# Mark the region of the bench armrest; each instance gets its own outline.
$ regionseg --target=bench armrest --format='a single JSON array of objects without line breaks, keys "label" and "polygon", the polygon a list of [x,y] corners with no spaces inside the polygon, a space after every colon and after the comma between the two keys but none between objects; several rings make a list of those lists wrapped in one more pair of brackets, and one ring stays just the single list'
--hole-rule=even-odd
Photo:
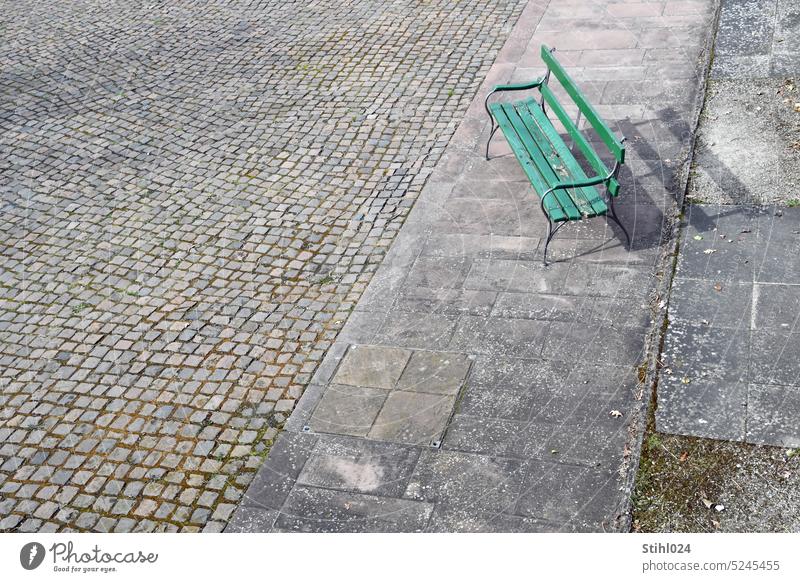
[{"label": "bench armrest", "polygon": [[597,176],[584,180],[568,182],[560,182],[554,185],[545,192],[541,197],[540,202],[541,209],[546,215],[545,203],[546,199],[549,194],[553,194],[556,190],[585,187],[599,185],[610,181],[614,176],[614,172],[613,172],[607,176]]},{"label": "bench armrest", "polygon": [[539,78],[528,83],[518,84],[513,84],[497,85],[492,89],[491,93],[505,91],[511,91],[524,90],[536,88],[540,86],[544,82],[544,78]]},{"label": "bench armrest", "polygon": [[605,183],[611,179],[614,175],[609,175],[604,177],[598,176],[584,180],[569,182],[560,182],[554,185],[549,191],[574,188],[593,186]]},{"label": "bench armrest", "polygon": [[[497,85],[490,91],[486,97],[484,104],[487,114],[490,118],[494,128],[494,119],[491,114],[489,107],[489,101],[492,96],[493,95],[498,92],[511,91],[517,91],[531,89],[539,87],[544,83],[545,78],[542,77],[528,83],[518,84],[511,84]],[[488,144],[487,146],[487,153],[488,151]]]}]

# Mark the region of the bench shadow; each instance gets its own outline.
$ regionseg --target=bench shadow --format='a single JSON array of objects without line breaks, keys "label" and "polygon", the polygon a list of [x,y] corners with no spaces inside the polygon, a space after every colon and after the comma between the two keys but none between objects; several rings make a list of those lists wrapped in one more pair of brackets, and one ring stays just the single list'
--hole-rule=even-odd
[{"label": "bench shadow", "polygon": [[[717,228],[717,221],[721,218],[738,215],[747,215],[752,213],[751,206],[763,206],[762,202],[755,198],[732,170],[725,165],[713,152],[707,151],[703,153],[705,164],[713,165],[720,183],[731,184],[747,199],[744,205],[733,205],[713,204],[715,210],[712,216],[702,205],[691,205],[691,212],[686,212],[685,219],[696,232],[710,232]],[[649,172],[644,176],[656,176],[661,184],[673,197],[676,204],[681,208],[684,202],[683,194],[677,169],[664,164],[659,153],[637,127],[650,122],[634,123],[626,120],[619,123],[619,127],[622,133],[627,136],[641,162],[648,166]],[[689,144],[692,130],[684,118],[674,108],[668,107],[657,111],[657,118],[665,124],[674,138],[685,146]]]}]

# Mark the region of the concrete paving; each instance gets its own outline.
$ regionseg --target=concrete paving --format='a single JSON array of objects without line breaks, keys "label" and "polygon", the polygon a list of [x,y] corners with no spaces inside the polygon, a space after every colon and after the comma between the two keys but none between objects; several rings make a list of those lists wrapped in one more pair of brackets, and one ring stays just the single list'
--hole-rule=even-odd
[{"label": "concrete paving", "polygon": [[[579,0],[567,2],[529,2],[384,261],[321,364],[225,531],[617,531],[626,529],[631,464],[647,399],[638,375],[648,348],[645,339],[661,304],[655,289],[664,270],[663,244],[675,216],[707,55],[704,50],[714,17],[712,0],[633,3]],[[628,138],[627,162],[622,173],[621,217],[633,236],[632,249],[624,249],[620,233],[603,218],[564,227],[550,249],[558,261],[545,268],[541,262],[546,226],[535,195],[501,137],[493,143],[490,162],[481,157],[490,130],[482,99],[495,83],[528,80],[543,73],[538,57],[541,43],[549,43],[611,126]]]},{"label": "concrete paving", "polygon": [[[659,384],[656,426],[662,432],[785,447],[800,447],[800,374],[796,337],[800,272],[795,258],[800,247],[799,217],[800,187],[796,178],[800,169],[797,134],[800,123],[800,98],[792,75],[798,74],[800,14],[795,2],[726,0],[722,3],[708,98],[698,133],[698,148],[689,188],[690,203],[686,210],[675,279],[670,297],[669,324],[664,346],[663,371]],[[722,204],[695,204],[702,201]]]},{"label": "concrete paving", "polygon": [[797,349],[797,328],[800,311],[800,270],[792,258],[800,249],[800,208],[692,205],[687,210],[687,225],[682,234],[681,251],[670,300],[670,325],[666,336],[656,418],[658,430],[663,432],[788,447],[800,446],[800,354]]},{"label": "concrete paving", "polygon": [[800,75],[800,63],[797,58],[800,47],[798,32],[800,28],[800,8],[795,0],[722,0],[722,4],[711,72],[713,78],[724,79],[734,79],[774,77],[792,77]]},{"label": "concrete paving", "polygon": [[694,163],[688,196],[691,202],[711,204],[773,204],[800,203],[800,114],[800,91],[797,86],[800,68],[800,8],[795,0],[722,0],[705,108],[698,131]]}]

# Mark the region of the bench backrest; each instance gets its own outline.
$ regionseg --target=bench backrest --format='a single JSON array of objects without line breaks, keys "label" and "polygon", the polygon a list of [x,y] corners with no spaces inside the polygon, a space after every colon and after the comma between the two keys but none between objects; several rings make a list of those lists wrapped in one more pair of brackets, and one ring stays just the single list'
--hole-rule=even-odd
[{"label": "bench backrest", "polygon": [[[573,80],[554,56],[548,46],[542,44],[541,51],[541,57],[547,66],[549,71],[558,81],[609,150],[617,162],[624,163],[625,153],[625,148],[622,142],[602,119],[596,110],[588,101]],[[578,146],[593,168],[601,175],[606,175],[610,172],[608,168],[591,146],[550,88],[546,85],[541,85],[541,92],[545,101]],[[613,180],[609,189],[612,195],[616,195],[619,188],[617,181]]]}]

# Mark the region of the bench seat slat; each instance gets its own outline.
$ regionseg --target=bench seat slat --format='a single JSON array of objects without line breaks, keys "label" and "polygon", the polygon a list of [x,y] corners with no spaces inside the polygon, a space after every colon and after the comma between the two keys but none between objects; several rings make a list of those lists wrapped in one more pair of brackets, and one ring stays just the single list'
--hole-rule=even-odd
[{"label": "bench seat slat", "polygon": [[[543,136],[542,143],[552,149],[553,154],[564,167],[567,179],[577,181],[589,179],[577,161],[574,156],[535,100],[530,98],[523,102],[526,111],[530,117],[530,122],[534,123]],[[591,212],[585,210],[581,207],[585,214],[592,215],[604,214],[608,209],[606,203],[600,195],[595,187],[587,187],[573,190],[578,190],[591,209]]]},{"label": "bench seat slat", "polygon": [[[528,99],[511,103],[494,103],[489,109],[497,121],[511,148],[540,197],[557,182],[586,179],[586,175],[563,140],[534,100]],[[595,187],[556,190],[545,199],[545,210],[553,222],[596,216],[607,213],[607,206]]]},{"label": "bench seat slat", "polygon": [[[540,145],[532,135],[530,130],[520,116],[513,103],[503,105],[504,111],[511,122],[513,127],[526,149],[526,153],[531,157],[545,180],[549,188],[560,181],[558,176],[545,158]],[[575,203],[566,190],[556,190],[548,197],[556,200],[568,219],[575,220],[581,217],[581,210]],[[539,192],[540,197],[547,190]]]},{"label": "bench seat slat", "polygon": [[[586,180],[587,176],[575,159],[572,153],[547,119],[536,101],[530,98],[514,105],[553,169],[556,173],[559,181],[575,181]],[[570,196],[582,215],[589,217],[604,214],[607,210],[606,204],[595,187],[589,187],[575,188],[562,191]],[[536,116],[541,116],[537,122]]]},{"label": "bench seat slat", "polygon": [[[534,188],[540,196],[550,187],[528,155],[524,145],[507,116],[503,104],[497,103],[490,106],[490,110],[496,120],[508,142],[508,143]],[[550,196],[545,202],[545,210],[553,221],[559,221],[568,220],[568,217],[554,197]]]}]

